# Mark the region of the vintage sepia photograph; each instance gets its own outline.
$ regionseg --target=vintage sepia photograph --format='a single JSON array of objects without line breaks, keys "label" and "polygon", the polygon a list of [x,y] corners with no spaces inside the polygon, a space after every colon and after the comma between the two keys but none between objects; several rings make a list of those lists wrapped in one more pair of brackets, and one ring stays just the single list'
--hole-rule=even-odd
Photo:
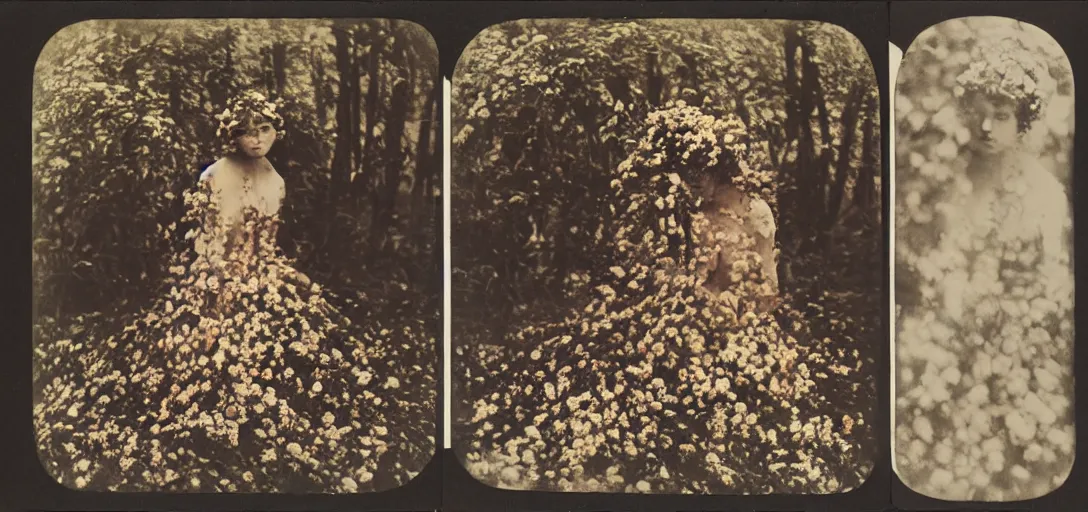
[{"label": "vintage sepia photograph", "polygon": [[1033,25],[1002,17],[968,17],[946,21],[923,31],[905,51],[895,90],[896,155],[894,213],[895,351],[894,468],[905,485],[924,496],[953,501],[1017,501],[1039,498],[1062,486],[1072,469],[1075,453],[1073,394],[1074,292],[1071,189],[1074,95],[1072,70],[1063,49],[1050,35]]},{"label": "vintage sepia photograph", "polygon": [[35,70],[33,114],[34,430],[40,462],[51,477],[68,488],[95,492],[336,494],[373,492],[399,487],[414,478],[435,455],[438,333],[441,303],[436,225],[440,161],[435,149],[441,102],[437,47],[425,28],[396,19],[87,20],[64,28],[42,50]]},{"label": "vintage sepia photograph", "polygon": [[455,453],[470,475],[489,486],[515,490],[668,494],[826,494],[846,492],[863,484],[877,463],[877,362],[884,349],[880,105],[875,69],[860,41],[841,27],[823,22],[766,20],[654,20],[551,19],[510,21],[483,30],[462,53],[453,77],[451,191],[453,325],[452,430]]}]

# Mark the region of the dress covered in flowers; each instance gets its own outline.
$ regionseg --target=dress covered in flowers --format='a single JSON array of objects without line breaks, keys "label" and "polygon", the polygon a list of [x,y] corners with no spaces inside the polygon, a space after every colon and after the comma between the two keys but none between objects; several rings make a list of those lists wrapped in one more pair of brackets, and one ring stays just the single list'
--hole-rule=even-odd
[{"label": "dress covered in flowers", "polygon": [[748,168],[744,125],[735,117],[719,119],[683,105],[651,113],[639,146],[618,166],[611,184],[615,232],[602,238],[609,244],[602,253],[615,255],[592,276],[583,306],[559,321],[526,327],[515,335],[519,350],[489,367],[470,369],[464,379],[471,383],[474,415],[461,430],[464,464],[476,478],[500,487],[574,491],[664,493],[710,493],[839,492],[860,483],[872,463],[859,452],[857,438],[868,428],[859,413],[835,409],[827,391],[851,392],[843,377],[858,371],[857,351],[830,351],[824,341],[806,338],[801,315],[784,305],[768,312],[767,301],[777,290],[761,256],[760,241],[740,230],[721,230],[722,216],[731,224],[746,222],[736,214],[751,208],[703,207],[691,184],[700,182],[705,173],[728,173],[733,183],[726,188],[759,202],[770,177],[766,171]]},{"label": "dress covered in flowers", "polygon": [[434,343],[422,321],[413,319],[386,327],[373,320],[357,325],[332,304],[338,298],[296,271],[273,243],[279,210],[245,207],[235,222],[225,222],[208,180],[186,195],[188,235],[198,246],[197,256],[187,252],[176,257],[162,296],[119,333],[106,339],[49,340],[38,353],[42,373],[49,376],[33,413],[40,458],[50,474],[67,487],[92,490],[182,492],[358,492],[386,489],[408,482],[430,460],[434,449]]},{"label": "dress covered in flowers", "polygon": [[1067,196],[1060,182],[1029,157],[1012,158],[1003,169],[989,169],[997,184],[992,189],[974,190],[965,176],[947,189],[937,206],[941,237],[932,247],[917,251],[903,260],[916,279],[916,299],[899,313],[899,336],[911,342],[900,345],[898,358],[901,369],[898,414],[905,416],[896,433],[900,469],[920,492],[946,499],[1001,499],[1009,495],[1023,499],[1048,493],[1071,470],[1074,454],[1073,406],[1072,402],[1073,280],[1068,238],[1070,217]]}]

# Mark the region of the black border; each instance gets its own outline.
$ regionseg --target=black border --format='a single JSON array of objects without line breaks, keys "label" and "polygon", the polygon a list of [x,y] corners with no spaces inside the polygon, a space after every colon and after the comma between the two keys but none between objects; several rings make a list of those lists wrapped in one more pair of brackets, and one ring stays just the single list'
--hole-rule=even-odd
[{"label": "black border", "polygon": [[[501,490],[476,481],[460,463],[453,450],[446,449],[443,508],[452,512],[482,512],[516,510],[561,510],[565,511],[624,510],[673,512],[677,510],[744,510],[804,512],[885,510],[890,507],[889,410],[889,352],[887,334],[873,341],[880,344],[877,373],[878,416],[873,423],[880,446],[870,478],[855,490],[846,493],[827,495],[768,495],[762,496],[536,492]],[[457,2],[461,24],[452,40],[442,38],[439,48],[458,57],[468,42],[483,29],[504,21],[526,18],[749,18],[811,20],[829,22],[845,28],[862,42],[870,56],[881,92],[881,131],[887,134],[888,48],[888,2],[771,2],[696,2],[679,1],[675,2],[545,2],[503,2],[503,6],[517,7],[504,10],[489,2]],[[885,307],[881,332],[888,332],[884,323],[888,317],[888,276],[886,272],[883,293]],[[883,191],[884,220],[888,217],[889,196],[886,186]],[[882,169],[888,169],[888,150],[882,148]],[[885,222],[884,241],[888,242],[888,230]]]},{"label": "black border", "polygon": [[[443,440],[441,338],[436,335],[436,408],[435,455],[416,478],[403,486],[380,492],[342,495],[105,493],[74,491],[51,479],[39,461],[33,438],[31,411],[31,220],[31,107],[33,71],[41,49],[56,32],[72,23],[95,18],[392,18],[416,22],[431,32],[438,44],[447,29],[451,5],[415,3],[310,2],[189,2],[49,2],[0,4],[0,31],[9,42],[0,53],[0,67],[6,76],[0,82],[0,104],[4,105],[5,119],[0,125],[0,147],[6,163],[2,178],[4,194],[2,199],[4,258],[8,270],[4,293],[5,306],[0,313],[0,331],[6,334],[7,347],[0,363],[0,410],[6,411],[0,443],[0,510],[156,510],[230,511],[436,510],[441,507]],[[442,240],[439,236],[433,278],[441,279]],[[436,208],[436,226],[441,226],[441,207]]]},{"label": "black border", "polygon": [[[1034,2],[892,1],[890,9],[890,41],[905,53],[915,38],[926,29],[947,20],[969,16],[1001,16],[1020,20],[1034,25],[1048,32],[1065,50],[1073,71],[1076,91],[1075,118],[1082,125],[1088,118],[1088,103],[1083,96],[1088,84],[1088,50],[1077,44],[1084,41],[1084,20],[1088,19],[1088,2],[1038,1]],[[1074,374],[1079,376],[1075,383],[1076,457],[1071,473],[1063,485],[1049,494],[1033,500],[1000,503],[984,502],[953,502],[934,499],[915,492],[908,487],[892,472],[892,500],[896,507],[911,510],[998,510],[1081,511],[1088,510],[1088,495],[1083,487],[1088,480],[1088,392],[1088,357],[1076,349],[1077,345],[1084,347],[1088,333],[1081,321],[1088,301],[1088,287],[1082,286],[1088,267],[1088,257],[1075,258],[1074,267],[1077,284],[1075,312]],[[1079,203],[1079,199],[1088,193],[1088,180],[1080,179],[1077,172],[1083,172],[1088,155],[1088,131],[1080,125],[1074,136],[1074,151],[1072,181],[1072,196],[1074,200],[1074,229],[1088,221],[1088,203]],[[1088,254],[1088,236],[1074,236],[1074,255]]]}]

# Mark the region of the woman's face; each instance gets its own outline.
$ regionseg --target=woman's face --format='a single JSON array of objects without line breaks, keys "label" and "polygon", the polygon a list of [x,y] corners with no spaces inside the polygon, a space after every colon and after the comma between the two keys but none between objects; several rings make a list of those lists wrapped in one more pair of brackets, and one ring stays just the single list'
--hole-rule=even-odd
[{"label": "woman's face", "polygon": [[989,155],[995,155],[1004,153],[1017,146],[1020,141],[1019,125],[1016,115],[1016,106],[1011,100],[989,97],[980,94],[976,94],[966,99],[964,107],[966,122],[971,134],[970,148],[978,152]]},{"label": "woman's face", "polygon": [[246,157],[254,159],[265,157],[268,153],[275,141],[277,136],[277,132],[271,123],[262,119],[258,119],[247,123],[238,130],[235,140],[235,144],[240,154]]},{"label": "woman's face", "polygon": [[715,178],[708,173],[700,176],[691,182],[690,188],[694,198],[702,198],[704,206],[708,206],[713,203],[716,187]]}]

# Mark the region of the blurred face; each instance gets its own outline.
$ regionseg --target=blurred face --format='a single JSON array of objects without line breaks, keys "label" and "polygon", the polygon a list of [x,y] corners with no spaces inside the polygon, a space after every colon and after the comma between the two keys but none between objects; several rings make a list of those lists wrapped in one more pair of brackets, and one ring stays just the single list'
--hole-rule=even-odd
[{"label": "blurred face", "polygon": [[253,159],[265,157],[268,153],[276,139],[277,133],[271,122],[262,119],[250,120],[250,121],[235,131],[235,144],[240,155]]},{"label": "blurred face", "polygon": [[715,182],[713,178],[710,174],[704,174],[696,179],[689,185],[694,198],[702,198],[704,206],[708,206],[708,204],[713,202],[713,198],[715,189]]},{"label": "blurred face", "polygon": [[1020,141],[1020,136],[1015,104],[1010,100],[975,94],[966,99],[964,107],[966,124],[971,133],[970,147],[977,152],[988,155],[995,155],[1002,154],[1016,147]]}]

